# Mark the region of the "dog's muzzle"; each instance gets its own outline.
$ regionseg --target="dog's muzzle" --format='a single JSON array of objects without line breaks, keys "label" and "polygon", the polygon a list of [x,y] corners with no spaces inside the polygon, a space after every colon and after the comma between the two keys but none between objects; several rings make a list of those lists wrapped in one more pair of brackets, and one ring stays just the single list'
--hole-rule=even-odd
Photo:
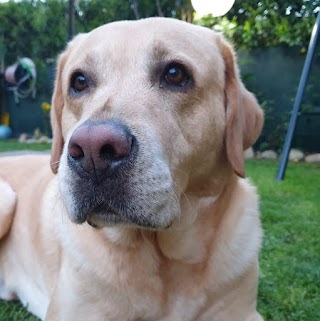
[{"label": "dog's muzzle", "polygon": [[[72,220],[76,223],[81,223],[92,220],[106,220],[112,223],[124,222],[128,221],[128,198],[131,198],[129,179],[133,169],[138,152],[138,142],[126,124],[116,118],[104,121],[87,121],[74,130],[69,141],[67,153],[67,161],[73,183],[70,192],[77,205],[76,212]],[[96,225],[92,221],[91,225]]]},{"label": "dog's muzzle", "polygon": [[[173,218],[179,214],[179,206],[173,187],[170,171],[163,159],[160,152],[155,152],[156,149],[140,148],[138,140],[126,124],[118,119],[110,119],[105,121],[86,121],[73,131],[66,148],[66,162],[63,162],[63,166],[67,166],[64,171],[65,175],[59,175],[60,189],[69,217],[74,223],[81,224],[86,222],[95,227],[117,226],[121,225],[130,226],[137,226],[147,228],[165,228],[171,224]],[[143,146],[148,146],[145,142]]]}]

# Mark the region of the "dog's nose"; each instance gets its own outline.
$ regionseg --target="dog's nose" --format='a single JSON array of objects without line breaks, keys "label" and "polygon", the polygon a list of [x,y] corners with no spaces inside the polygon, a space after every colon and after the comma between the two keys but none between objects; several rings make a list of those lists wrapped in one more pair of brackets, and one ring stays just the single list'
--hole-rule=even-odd
[{"label": "dog's nose", "polygon": [[72,163],[78,165],[88,172],[94,172],[96,176],[96,172],[104,172],[107,170],[114,170],[120,167],[130,158],[134,137],[126,125],[122,122],[118,120],[110,120],[102,122],[86,121],[74,131],[69,141],[68,150],[69,155],[68,156]]}]

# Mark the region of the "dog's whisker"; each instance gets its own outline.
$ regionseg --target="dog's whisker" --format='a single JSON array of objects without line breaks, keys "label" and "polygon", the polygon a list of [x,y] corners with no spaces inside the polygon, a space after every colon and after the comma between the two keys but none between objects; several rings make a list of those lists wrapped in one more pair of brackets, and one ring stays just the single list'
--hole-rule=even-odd
[{"label": "dog's whisker", "polygon": [[191,204],[188,198],[188,197],[179,185],[173,180],[172,182],[177,188],[181,193],[181,194],[186,200],[189,207],[190,208],[191,208]]},{"label": "dog's whisker", "polygon": [[175,170],[185,175],[187,179],[188,177],[189,179],[189,175],[184,171],[178,168],[175,169]]}]

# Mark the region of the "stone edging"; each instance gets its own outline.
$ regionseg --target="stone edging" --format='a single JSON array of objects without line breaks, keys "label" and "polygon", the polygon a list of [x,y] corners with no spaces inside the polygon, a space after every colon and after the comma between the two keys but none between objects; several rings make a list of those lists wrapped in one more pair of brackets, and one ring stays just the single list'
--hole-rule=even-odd
[{"label": "stone edging", "polygon": [[[295,149],[291,149],[290,152],[289,157],[289,161],[297,162],[316,163],[320,164],[320,153],[316,153],[307,155],[302,152],[302,151]],[[259,159],[274,160],[278,160],[279,156],[276,152],[272,150],[268,150],[261,152],[255,152],[251,147],[244,152],[244,158],[247,159]]]}]

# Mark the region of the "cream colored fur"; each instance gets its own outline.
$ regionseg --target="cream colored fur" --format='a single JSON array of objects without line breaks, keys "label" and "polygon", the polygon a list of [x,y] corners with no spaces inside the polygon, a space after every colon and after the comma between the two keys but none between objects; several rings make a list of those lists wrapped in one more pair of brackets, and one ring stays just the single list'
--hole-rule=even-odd
[{"label": "cream colored fur", "polygon": [[[19,298],[28,309],[42,320],[51,321],[262,321],[256,309],[256,301],[258,277],[258,256],[262,235],[256,190],[244,176],[243,150],[254,143],[260,132],[263,118],[261,110],[252,94],[245,89],[240,80],[232,47],[221,36],[207,29],[170,19],[155,18],[132,22],[118,22],[103,26],[88,34],[77,36],[60,57],[53,100],[52,117],[54,140],[51,160],[52,174],[47,156],[26,156],[0,159],[0,294],[3,299]],[[126,123],[139,142],[139,154],[126,183],[135,197],[128,206],[140,208],[141,213],[148,213],[147,219],[156,229],[146,229],[134,224],[111,225],[92,215],[99,229],[95,229],[85,222],[81,226],[73,223],[79,209],[79,196],[76,175],[68,164],[68,143],[73,132],[86,120],[104,120],[116,118]],[[182,90],[164,86],[156,67],[176,60],[188,66],[192,79],[190,85]],[[78,96],[70,94],[70,78],[75,69],[94,76],[95,82],[89,90]]]}]

